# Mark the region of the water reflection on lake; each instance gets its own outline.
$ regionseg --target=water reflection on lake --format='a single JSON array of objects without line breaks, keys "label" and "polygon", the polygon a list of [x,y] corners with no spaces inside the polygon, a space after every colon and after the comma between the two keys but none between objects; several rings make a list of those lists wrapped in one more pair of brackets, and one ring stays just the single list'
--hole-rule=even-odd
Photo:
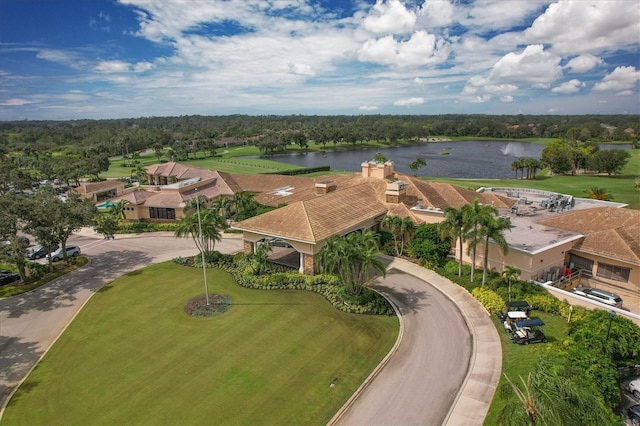
[{"label": "water reflection on lake", "polygon": [[[423,157],[427,164],[418,170],[418,175],[463,178],[493,178],[498,179],[515,177],[510,165],[517,159],[525,157],[540,158],[544,145],[525,142],[493,141],[462,141],[458,142],[432,142],[419,145],[397,147],[357,149],[349,151],[333,151],[278,155],[252,158],[266,158],[302,167],[313,167],[327,165],[333,170],[360,171],[362,162],[372,160],[378,151],[395,163],[395,170],[407,174],[413,174],[408,165],[419,157]],[[601,149],[614,148],[623,149],[627,146],[611,146],[601,145]],[[327,148],[332,148],[330,143]]]}]

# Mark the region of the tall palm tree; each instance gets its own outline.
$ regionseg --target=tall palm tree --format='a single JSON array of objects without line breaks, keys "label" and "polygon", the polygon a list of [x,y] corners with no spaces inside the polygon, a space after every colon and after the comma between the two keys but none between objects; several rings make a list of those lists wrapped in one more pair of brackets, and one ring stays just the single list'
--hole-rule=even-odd
[{"label": "tall palm tree", "polygon": [[411,238],[415,232],[416,226],[412,219],[409,217],[403,217],[400,222],[399,230],[401,238],[400,252],[400,256],[402,256],[405,245],[406,240]]},{"label": "tall palm tree", "polygon": [[[508,252],[508,245],[504,236],[504,231],[512,228],[512,226],[509,219],[490,216],[481,224],[480,233],[484,238],[484,252],[483,267],[482,286],[485,285],[488,272],[489,242],[491,239],[499,246],[505,256]],[[496,212],[495,208],[491,208]]]},{"label": "tall palm tree", "polygon": [[204,212],[201,211],[201,217],[200,219],[202,231],[202,236],[200,233],[197,212],[193,212],[183,217],[178,221],[173,235],[177,238],[186,238],[191,237],[199,250],[204,255],[212,253],[215,249],[215,243],[221,240],[221,231],[226,225],[225,220],[216,211],[209,209],[204,209]]},{"label": "tall palm tree", "polygon": [[364,284],[370,279],[372,271],[376,271],[384,276],[386,272],[385,265],[378,257],[380,253],[375,233],[370,231],[362,232],[356,231],[344,237],[333,236],[329,238],[319,254],[318,261],[326,273],[334,273],[338,275],[343,283],[347,294],[352,295],[359,295]]},{"label": "tall palm tree", "polygon": [[441,237],[443,240],[448,237],[455,241],[457,240],[459,249],[459,261],[458,276],[462,276],[462,252],[464,233],[464,226],[465,224],[463,215],[463,211],[452,207],[447,207],[444,211],[444,221],[440,223],[440,227]]},{"label": "tall palm tree", "polygon": [[398,216],[386,216],[383,220],[381,224],[383,229],[387,231],[392,234],[397,257],[400,256],[400,252],[398,240],[398,231],[401,225],[402,219]]},{"label": "tall palm tree", "polygon": [[521,270],[514,266],[506,265],[502,272],[502,276],[507,280],[508,284],[508,301],[511,301],[511,284],[512,280],[517,280],[521,274]]},{"label": "tall palm tree", "polygon": [[463,228],[464,234],[464,238],[468,243],[468,254],[471,254],[472,258],[471,272],[470,281],[473,282],[475,277],[475,270],[477,254],[477,246],[482,242],[483,236],[480,232],[481,224],[486,222],[491,216],[497,214],[497,210],[491,206],[483,206],[476,197],[473,202],[462,207],[462,211],[464,224]]}]

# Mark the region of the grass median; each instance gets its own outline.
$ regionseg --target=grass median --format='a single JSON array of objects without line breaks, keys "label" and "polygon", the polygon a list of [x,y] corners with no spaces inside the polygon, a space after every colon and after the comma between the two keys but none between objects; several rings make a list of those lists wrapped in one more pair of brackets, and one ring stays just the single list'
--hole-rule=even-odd
[{"label": "grass median", "polygon": [[208,270],[210,291],[229,295],[234,303],[228,312],[211,318],[192,318],[184,312],[184,305],[191,298],[203,293],[202,270],[166,262],[125,275],[102,289],[93,297],[12,398],[2,421],[10,424],[325,424],[392,347],[398,332],[398,318],[348,314],[335,310],[321,295],[303,291],[270,291],[246,289],[236,285],[230,275],[218,270]]}]

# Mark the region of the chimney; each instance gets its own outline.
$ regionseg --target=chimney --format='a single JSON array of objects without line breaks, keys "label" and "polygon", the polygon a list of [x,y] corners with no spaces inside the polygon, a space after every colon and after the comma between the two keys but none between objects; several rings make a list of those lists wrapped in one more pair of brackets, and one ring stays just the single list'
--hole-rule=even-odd
[{"label": "chimney", "polygon": [[393,203],[398,204],[404,201],[406,194],[406,188],[408,185],[408,183],[403,181],[395,181],[387,184],[387,189],[385,193],[387,203]]},{"label": "chimney", "polygon": [[320,181],[315,184],[315,194],[318,195],[323,195],[333,191],[336,189],[336,185],[331,182],[333,181]]},{"label": "chimney", "polygon": [[394,164],[391,160],[384,163],[380,163],[373,161],[361,163],[362,171],[362,176],[366,178],[370,177],[374,177],[384,179],[394,174]]}]

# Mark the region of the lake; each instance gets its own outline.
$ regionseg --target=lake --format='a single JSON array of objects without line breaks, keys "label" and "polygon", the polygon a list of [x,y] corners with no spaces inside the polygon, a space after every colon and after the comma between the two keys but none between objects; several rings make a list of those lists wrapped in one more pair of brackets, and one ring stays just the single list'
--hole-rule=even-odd
[{"label": "lake", "polygon": [[[544,145],[526,142],[506,141],[457,141],[455,142],[431,142],[419,145],[383,148],[356,149],[348,151],[333,151],[265,156],[251,158],[265,158],[302,167],[331,166],[331,170],[360,171],[362,162],[372,160],[378,151],[394,162],[396,171],[407,174],[413,174],[408,165],[420,157],[425,159],[427,165],[418,170],[419,176],[430,176],[460,178],[480,178],[501,179],[514,177],[514,173],[511,169],[511,164],[519,158],[527,157],[540,158]],[[630,147],[626,145],[603,145],[600,149],[626,149]]]}]

